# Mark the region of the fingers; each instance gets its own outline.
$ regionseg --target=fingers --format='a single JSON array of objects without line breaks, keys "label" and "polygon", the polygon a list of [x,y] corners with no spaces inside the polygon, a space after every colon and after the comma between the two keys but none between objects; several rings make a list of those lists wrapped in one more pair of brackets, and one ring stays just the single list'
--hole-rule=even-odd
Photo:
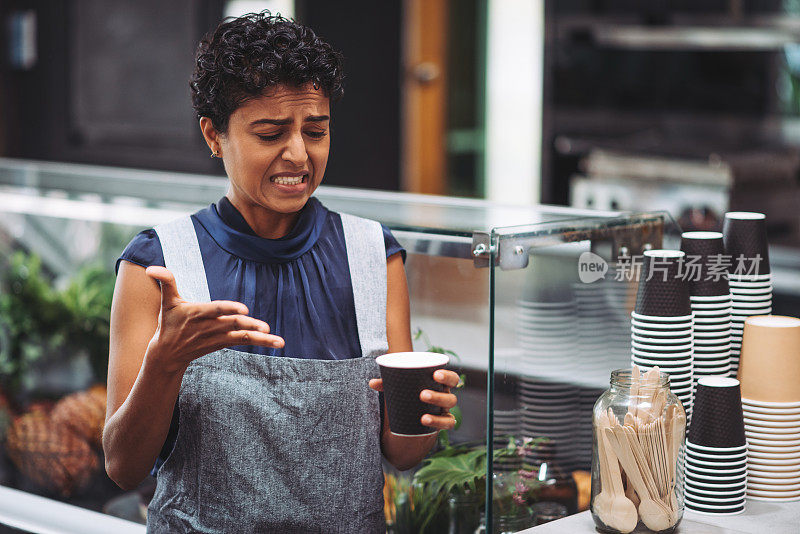
[{"label": "fingers", "polygon": [[423,415],[420,420],[421,424],[441,430],[452,430],[455,426],[455,417],[450,413],[440,416],[428,414]]},{"label": "fingers", "polygon": [[266,322],[244,315],[225,315],[217,317],[218,323],[226,329],[231,331],[246,330],[253,330],[268,334],[270,333],[270,327]]},{"label": "fingers", "polygon": [[369,387],[374,390],[379,392],[383,391],[383,388],[382,379],[371,379],[369,382]]},{"label": "fingers", "polygon": [[216,300],[208,303],[195,303],[197,317],[204,318],[212,318],[227,315],[241,315],[245,316],[249,315],[249,311],[246,305],[236,301],[220,300]]},{"label": "fingers", "polygon": [[454,407],[457,403],[457,397],[450,393],[445,393],[437,392],[425,389],[420,394],[420,400],[427,403],[447,409]]},{"label": "fingers", "polygon": [[281,337],[254,330],[238,330],[228,332],[225,338],[226,342],[224,346],[253,345],[280,348],[284,348],[285,342]]},{"label": "fingers", "polygon": [[145,273],[152,278],[160,282],[162,298],[162,308],[169,309],[184,301],[183,301],[178,292],[174,276],[169,270],[164,267],[158,266],[150,266],[146,268]]},{"label": "fingers", "polygon": [[458,384],[460,379],[458,374],[452,371],[443,369],[439,369],[434,373],[433,377],[435,381],[445,385],[451,388],[455,388]]}]

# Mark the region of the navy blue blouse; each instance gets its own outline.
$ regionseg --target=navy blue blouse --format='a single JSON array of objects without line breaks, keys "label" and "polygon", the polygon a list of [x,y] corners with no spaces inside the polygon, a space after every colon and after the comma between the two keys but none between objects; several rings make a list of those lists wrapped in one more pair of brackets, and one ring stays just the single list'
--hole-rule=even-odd
[{"label": "navy blue blouse", "polygon": [[[341,217],[323,206],[318,200],[312,197],[303,208],[295,226],[285,237],[273,240],[260,237],[251,229],[241,214],[224,196],[220,201],[192,215],[206,274],[211,299],[237,301],[246,304],[252,317],[268,322],[273,333],[284,338],[286,346],[280,349],[257,346],[240,346],[233,349],[253,353],[314,359],[347,359],[361,356],[361,351]],[[166,265],[158,237],[152,228],[136,234],[117,261],[125,260],[143,266]],[[156,474],[174,445],[179,417],[177,402],[170,430],[152,473]],[[400,252],[405,261],[405,252],[387,227],[383,227],[386,258]]]},{"label": "navy blue blouse", "polygon": [[[258,237],[239,212],[224,196],[220,201],[192,215],[206,272],[211,300],[231,300],[246,304],[252,317],[268,322],[273,334],[284,337],[285,347],[280,349],[257,346],[240,346],[233,349],[255,353],[317,359],[345,359],[360,356],[360,346],[343,231],[340,216],[324,207],[319,201],[312,197],[303,209],[295,226],[285,237],[275,240]],[[159,238],[153,229],[148,229],[134,237],[117,261],[125,260],[146,267],[152,265],[165,266]],[[400,252],[405,259],[405,252],[387,228],[383,227],[387,257]]]}]

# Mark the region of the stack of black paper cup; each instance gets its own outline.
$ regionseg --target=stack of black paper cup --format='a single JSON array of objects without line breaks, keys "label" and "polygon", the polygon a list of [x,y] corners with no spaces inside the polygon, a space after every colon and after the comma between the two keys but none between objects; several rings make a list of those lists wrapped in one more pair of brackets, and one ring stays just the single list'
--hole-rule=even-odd
[{"label": "stack of black paper cup", "polygon": [[632,313],[631,338],[632,363],[645,371],[657,366],[670,376],[670,388],[681,401],[688,417],[692,409],[693,344],[693,318],[688,283],[681,276],[681,265],[685,252],[671,250],[651,250],[645,252],[641,271],[635,309]]},{"label": "stack of black paper cup", "polygon": [[684,273],[689,283],[691,298],[691,305],[694,316],[694,348],[693,379],[695,388],[698,380],[704,376],[729,376],[731,348],[730,342],[732,303],[728,280],[727,269],[717,267],[724,256],[723,234],[716,232],[687,232],[682,234],[681,248],[686,254],[684,265]]},{"label": "stack of black paper cup", "polygon": [[[578,387],[567,382],[554,382],[531,377],[522,377],[518,384],[517,393],[518,405],[522,407],[522,421],[521,428],[523,437],[550,439],[548,447],[553,449],[555,460],[564,468],[571,469],[574,458],[575,429],[577,418],[576,409],[579,399]],[[533,451],[526,451],[524,461],[531,464]]]},{"label": "stack of black paper cup", "polygon": [[520,429],[523,437],[538,438],[549,438],[557,461],[565,467],[570,467],[574,456],[574,432],[578,399],[578,388],[568,382],[574,377],[579,355],[579,345],[575,330],[575,322],[578,312],[576,300],[549,301],[526,299],[519,299],[516,308],[516,323],[517,344],[521,350],[520,369],[521,376],[517,390],[517,405],[522,409]]},{"label": "stack of black paper cup", "polygon": [[747,445],[744,426],[739,381],[728,377],[704,377],[699,380],[694,403],[694,410],[687,439],[685,458],[685,506],[689,509],[707,514],[730,515],[742,513],[745,508],[747,485]]},{"label": "stack of black paper cup", "polygon": [[[522,409],[517,408],[509,410],[494,410],[494,426],[493,443],[495,449],[504,449],[508,447],[510,440],[518,441],[521,437],[520,432],[521,431]],[[510,473],[519,470],[522,466],[522,457],[516,454],[509,454],[500,456],[494,460],[494,472]]]},{"label": "stack of black paper cup", "polygon": [[750,316],[772,314],[772,281],[769,260],[765,215],[761,213],[743,212],[730,212],[725,215],[723,231],[724,237],[725,253],[730,262],[729,273],[729,281],[732,298],[731,376],[736,376],[738,369],[744,320]]}]

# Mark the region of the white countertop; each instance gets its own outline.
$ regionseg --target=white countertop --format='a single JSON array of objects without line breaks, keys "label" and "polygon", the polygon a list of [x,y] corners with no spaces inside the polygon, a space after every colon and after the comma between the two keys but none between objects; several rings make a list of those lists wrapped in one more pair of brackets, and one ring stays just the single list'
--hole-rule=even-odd
[{"label": "white countertop", "polygon": [[[800,501],[781,503],[748,500],[743,514],[732,516],[711,516],[687,510],[675,534],[800,534]],[[569,534],[596,533],[595,526],[589,511],[585,511],[559,520],[521,531],[526,534]]]},{"label": "white countertop", "polygon": [[144,534],[146,529],[144,525],[135,523],[61,502],[3,486],[0,486],[0,525],[6,525],[32,533],[43,534]]}]

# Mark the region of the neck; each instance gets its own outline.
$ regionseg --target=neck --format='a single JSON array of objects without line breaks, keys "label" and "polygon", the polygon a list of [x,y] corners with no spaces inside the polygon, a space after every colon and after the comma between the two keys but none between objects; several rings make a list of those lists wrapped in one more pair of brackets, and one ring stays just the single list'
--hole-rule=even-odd
[{"label": "neck", "polygon": [[258,236],[267,239],[278,239],[287,235],[294,226],[300,215],[299,211],[292,213],[282,213],[271,211],[258,204],[245,199],[238,195],[233,189],[229,189],[226,196],[237,210],[241,213],[247,223]]}]

